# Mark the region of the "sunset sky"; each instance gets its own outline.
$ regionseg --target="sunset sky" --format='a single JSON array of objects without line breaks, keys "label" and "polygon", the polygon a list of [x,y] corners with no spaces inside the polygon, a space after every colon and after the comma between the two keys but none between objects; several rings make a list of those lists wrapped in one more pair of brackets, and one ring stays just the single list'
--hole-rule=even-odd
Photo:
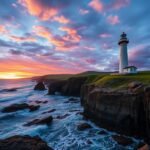
[{"label": "sunset sky", "polygon": [[118,70],[118,55],[119,51],[118,42],[120,35],[123,31],[127,33],[130,42],[128,46],[129,58],[129,64],[137,66],[141,70],[150,70],[150,0],[71,0],[0,0],[0,78],[15,78],[36,76],[45,74],[72,73],[76,73],[89,70],[106,71],[111,71]]}]

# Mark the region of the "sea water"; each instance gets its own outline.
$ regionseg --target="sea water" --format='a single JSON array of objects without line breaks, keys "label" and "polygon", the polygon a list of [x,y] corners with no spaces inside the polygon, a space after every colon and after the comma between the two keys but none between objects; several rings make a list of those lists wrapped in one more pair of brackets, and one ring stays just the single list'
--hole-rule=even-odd
[{"label": "sea water", "polygon": [[[4,139],[16,135],[23,135],[38,136],[48,143],[49,146],[56,150],[133,150],[136,145],[137,145],[138,141],[134,139],[132,140],[134,141],[132,145],[124,147],[118,144],[112,139],[112,135],[117,133],[110,132],[97,126],[93,123],[88,120],[85,120],[80,113],[83,109],[80,104],[80,98],[77,103],[68,103],[68,99],[71,97],[66,97],[58,95],[53,96],[47,95],[47,91],[35,91],[33,90],[35,83],[28,80],[0,80],[0,139]],[[29,112],[29,110],[23,110],[10,113],[2,113],[1,111],[3,108],[12,104],[25,103],[36,105],[36,101],[49,101],[46,103],[40,103],[40,109],[33,112]],[[28,122],[32,121],[32,120],[41,118],[52,115],[54,119],[50,125],[45,125],[23,126]],[[78,131],[77,126],[82,123],[87,123],[93,127],[84,131]],[[3,89],[9,89],[12,88],[17,88],[17,91],[11,92],[4,92]],[[42,113],[56,108],[56,111],[49,113]],[[107,134],[99,134],[99,132],[105,130]],[[66,115],[67,117],[59,119],[58,116],[63,116]]]}]

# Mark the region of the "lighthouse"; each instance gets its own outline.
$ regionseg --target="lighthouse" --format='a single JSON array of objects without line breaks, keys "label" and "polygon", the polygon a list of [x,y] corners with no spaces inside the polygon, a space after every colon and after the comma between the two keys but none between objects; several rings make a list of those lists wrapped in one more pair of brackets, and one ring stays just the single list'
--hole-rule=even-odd
[{"label": "lighthouse", "polygon": [[120,37],[120,39],[118,43],[118,45],[120,46],[120,50],[119,54],[120,52],[119,59],[119,73],[124,73],[124,68],[128,67],[128,58],[127,45],[129,42],[128,38],[127,40],[127,35],[123,32]]}]

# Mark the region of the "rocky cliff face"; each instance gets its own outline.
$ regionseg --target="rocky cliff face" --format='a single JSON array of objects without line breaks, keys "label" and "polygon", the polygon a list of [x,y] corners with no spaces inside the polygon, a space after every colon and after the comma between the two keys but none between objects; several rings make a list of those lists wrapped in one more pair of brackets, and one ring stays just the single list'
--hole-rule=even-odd
[{"label": "rocky cliff face", "polygon": [[52,95],[56,93],[54,92],[59,92],[63,95],[70,96],[81,96],[81,103],[84,108],[84,113],[85,117],[89,118],[102,127],[106,128],[110,130],[113,130],[119,133],[132,136],[144,137],[147,142],[150,143],[150,87],[146,87],[140,83],[136,82],[132,82],[129,86],[129,89],[115,91],[110,88],[101,88],[94,85],[86,85],[87,77],[73,77],[67,80],[56,80],[51,82],[49,86],[49,90],[48,94]]},{"label": "rocky cliff face", "polygon": [[85,116],[89,118],[95,122],[102,127],[122,133],[127,135],[143,137],[147,139],[148,141],[150,138],[150,88],[142,88],[144,89],[139,91],[141,92],[122,91],[107,91],[107,89],[98,88],[91,86],[83,86],[82,88],[81,97],[81,101],[84,108],[84,112]]},{"label": "rocky cliff face", "polygon": [[49,85],[49,90],[48,94],[52,95],[56,93],[54,92],[58,92],[62,94],[62,95],[71,96],[80,96],[80,93],[82,85],[84,84],[87,79],[87,77],[71,77],[73,78],[68,78],[70,79],[66,80],[55,81]]}]

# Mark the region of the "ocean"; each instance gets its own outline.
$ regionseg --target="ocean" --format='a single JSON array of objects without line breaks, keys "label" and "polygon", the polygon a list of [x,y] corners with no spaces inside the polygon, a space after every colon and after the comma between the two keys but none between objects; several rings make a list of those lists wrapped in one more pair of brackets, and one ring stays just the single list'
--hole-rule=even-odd
[{"label": "ocean", "polygon": [[[29,80],[0,80],[0,139],[4,139],[16,135],[23,135],[38,136],[48,143],[49,146],[56,150],[133,150],[136,145],[137,145],[138,141],[133,138],[133,144],[129,146],[124,147],[118,144],[113,140],[112,135],[116,135],[116,133],[108,131],[97,126],[89,120],[85,120],[83,116],[79,113],[83,112],[83,109],[80,104],[80,99],[78,98],[77,102],[68,102],[69,97],[62,96],[58,95],[53,96],[47,95],[47,91],[34,91],[33,89],[36,83],[32,82]],[[37,105],[37,101],[44,101],[47,103],[40,103],[40,109],[31,113],[28,109],[9,113],[3,113],[1,112],[3,108],[12,104],[26,103],[34,105]],[[54,119],[50,125],[44,125],[24,126],[24,124],[33,120],[45,117],[51,115]],[[82,131],[77,131],[77,126],[82,123],[86,123],[91,124],[92,128]],[[10,92],[2,91],[5,89],[9,89],[12,88],[17,88],[17,91]],[[57,111],[50,112],[46,112],[53,109]],[[102,131],[105,131],[105,134],[98,134]]]}]

